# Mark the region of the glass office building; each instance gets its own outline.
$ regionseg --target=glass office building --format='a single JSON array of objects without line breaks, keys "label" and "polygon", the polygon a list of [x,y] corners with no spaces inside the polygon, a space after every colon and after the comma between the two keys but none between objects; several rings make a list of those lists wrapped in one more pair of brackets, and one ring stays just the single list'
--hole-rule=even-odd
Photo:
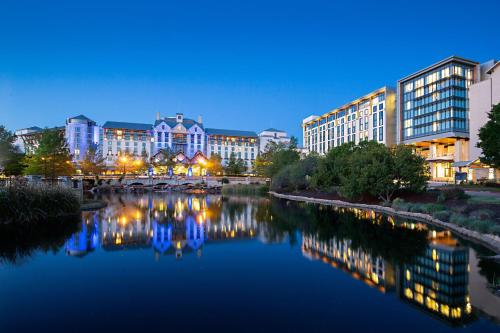
[{"label": "glass office building", "polygon": [[453,56],[439,62],[398,81],[398,135],[400,143],[414,145],[417,151],[429,161],[432,180],[453,180],[454,174],[452,163],[468,160],[469,118],[468,87],[477,80],[477,73],[478,63],[473,61]]}]

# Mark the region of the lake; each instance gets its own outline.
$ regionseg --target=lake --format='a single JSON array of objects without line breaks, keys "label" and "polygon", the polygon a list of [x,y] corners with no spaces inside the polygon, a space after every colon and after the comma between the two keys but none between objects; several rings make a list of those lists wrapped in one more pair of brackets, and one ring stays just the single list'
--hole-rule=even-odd
[{"label": "lake", "polygon": [[175,193],[144,194],[115,194],[102,197],[108,204],[106,208],[93,212],[83,212],[80,220],[67,222],[75,225],[74,229],[13,236],[16,240],[0,243],[0,332],[138,332],[161,331],[306,332],[500,332],[500,265],[486,258],[491,251],[456,237],[448,231],[423,224],[365,211],[336,208],[261,197],[188,195]]}]

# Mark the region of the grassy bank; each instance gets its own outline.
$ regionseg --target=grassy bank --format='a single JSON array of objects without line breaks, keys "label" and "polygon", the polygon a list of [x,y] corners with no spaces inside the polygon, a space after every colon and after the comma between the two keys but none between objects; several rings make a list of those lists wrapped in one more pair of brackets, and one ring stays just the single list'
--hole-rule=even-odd
[{"label": "grassy bank", "polygon": [[79,214],[80,208],[80,204],[77,198],[71,190],[65,188],[49,186],[12,186],[0,189],[0,210],[2,213],[0,216],[0,223],[5,224],[14,224],[27,225],[41,223],[57,217]]},{"label": "grassy bank", "polygon": [[241,184],[229,185],[227,184],[222,187],[222,194],[225,195],[264,195],[269,191],[269,187],[267,185],[255,184]]},{"label": "grassy bank", "polygon": [[[500,199],[496,197],[482,196],[467,197],[460,189],[450,189],[442,190],[441,194],[437,196],[437,201],[434,203],[409,202],[399,198],[395,199],[392,203],[392,208],[398,210],[428,214],[439,220],[452,223],[468,229],[483,233],[500,235]],[[449,198],[449,193],[455,193]]]}]

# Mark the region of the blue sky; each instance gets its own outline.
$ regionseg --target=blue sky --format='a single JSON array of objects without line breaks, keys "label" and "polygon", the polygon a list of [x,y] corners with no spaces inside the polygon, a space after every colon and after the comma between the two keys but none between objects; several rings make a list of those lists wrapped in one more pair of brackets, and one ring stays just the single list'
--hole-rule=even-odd
[{"label": "blue sky", "polygon": [[181,112],[192,118],[202,115],[206,126],[257,131],[270,127],[277,127],[301,138],[300,120],[311,114],[320,114],[384,85],[395,86],[398,79],[450,55],[457,55],[479,61],[500,58],[499,26],[492,14],[500,11],[500,1],[357,1],[161,1],[45,1],[1,0],[0,5],[0,123],[13,130],[21,127],[62,125],[67,116],[84,114],[102,124],[107,120],[138,122],[153,122],[157,111],[166,116]]}]

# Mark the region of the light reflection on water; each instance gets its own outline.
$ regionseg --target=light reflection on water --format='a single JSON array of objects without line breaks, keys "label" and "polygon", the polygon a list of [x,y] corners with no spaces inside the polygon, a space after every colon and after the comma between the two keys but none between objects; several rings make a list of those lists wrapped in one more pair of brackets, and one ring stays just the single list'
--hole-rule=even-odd
[{"label": "light reflection on water", "polygon": [[[263,252],[255,251],[255,261],[274,256],[285,262],[285,254],[292,261],[298,255],[310,260],[293,261],[294,265],[284,263],[284,268],[295,273],[281,277],[284,284],[316,279],[307,272],[313,269],[318,280],[323,280],[328,271],[317,272],[317,268],[310,266],[309,261],[319,261],[352,280],[363,282],[355,290],[361,303],[370,288],[397,300],[393,305],[400,311],[416,312],[433,321],[422,323],[426,329],[464,327],[468,330],[481,332],[494,331],[500,318],[500,299],[495,293],[494,285],[500,281],[499,265],[480,257],[489,251],[455,238],[450,232],[415,222],[400,220],[372,212],[311,205],[261,197],[230,197],[151,193],[140,195],[111,195],[103,198],[108,204],[106,208],[93,212],[83,212],[80,230],[67,239],[63,247],[65,256],[89,260],[95,256],[107,260],[112,253],[122,253],[124,260],[136,253],[140,256],[140,264],[134,259],[134,265],[147,266],[148,261],[175,263],[190,258],[216,258],[230,262],[232,266],[221,269],[215,274],[231,274],[231,268],[243,271],[247,268],[231,252],[258,245]],[[269,294],[265,280],[256,280],[255,302]],[[281,327],[285,331],[292,331],[302,326],[308,327],[307,320]],[[328,305],[329,300],[317,295],[302,301]],[[208,251],[220,244],[228,245],[227,252]],[[263,264],[261,270],[271,275],[278,274],[274,269]],[[362,329],[368,328],[362,322],[341,326]],[[286,317],[291,313],[293,305],[282,310],[278,315]],[[55,269],[65,269],[58,255]],[[258,321],[245,328],[252,330],[260,327]],[[404,321],[395,320],[395,327],[405,327]],[[416,326],[404,328],[409,332],[423,329]],[[209,318],[219,310],[207,308]],[[203,261],[187,265],[203,268]],[[349,295],[341,293],[335,297],[348,299]],[[39,254],[31,259],[35,263],[44,254]],[[337,277],[332,283],[347,284]],[[342,317],[342,308],[334,310]],[[329,330],[324,326],[318,326],[317,330]],[[328,315],[316,320],[327,321]],[[29,259],[22,265],[31,266]],[[259,274],[255,269],[247,274]],[[305,312],[312,318],[314,312]],[[232,300],[236,306],[239,300]],[[203,273],[198,277],[203,280]]]}]

